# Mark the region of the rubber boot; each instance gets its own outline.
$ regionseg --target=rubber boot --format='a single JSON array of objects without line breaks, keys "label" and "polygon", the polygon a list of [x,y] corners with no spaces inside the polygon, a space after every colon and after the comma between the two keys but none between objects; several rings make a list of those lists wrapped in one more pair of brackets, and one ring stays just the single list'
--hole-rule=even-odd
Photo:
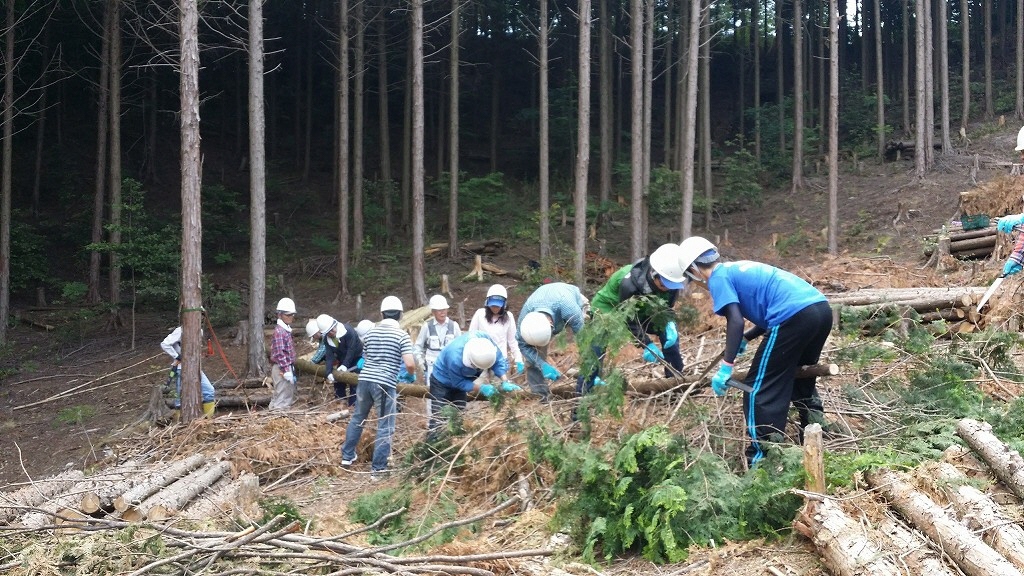
[{"label": "rubber boot", "polygon": [[203,402],[202,407],[204,417],[211,418],[214,416],[215,408],[215,402],[211,401],[212,402]]}]

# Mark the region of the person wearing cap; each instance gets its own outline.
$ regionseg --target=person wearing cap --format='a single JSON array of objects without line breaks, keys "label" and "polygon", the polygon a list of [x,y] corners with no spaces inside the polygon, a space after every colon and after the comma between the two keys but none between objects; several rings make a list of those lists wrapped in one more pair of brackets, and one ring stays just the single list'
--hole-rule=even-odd
[{"label": "person wearing cap", "polygon": [[[678,342],[678,333],[672,310],[678,297],[679,291],[685,284],[685,274],[679,264],[680,248],[678,244],[664,244],[648,256],[617,270],[594,296],[591,304],[595,313],[609,313],[628,300],[645,296],[649,298],[637,306],[635,315],[627,320],[627,325],[636,340],[644,349],[643,358],[650,363],[665,361],[665,377],[671,377],[682,372],[683,362]],[[601,385],[598,368],[586,378],[581,374],[578,378],[577,389],[578,393],[586,393],[595,383]],[[595,345],[594,351],[600,360],[605,352],[604,348]],[[660,347],[651,340],[650,334],[657,335],[661,343]]]},{"label": "person wearing cap", "polygon": [[[1024,267],[1024,234],[1018,234],[1012,250],[1004,265],[1002,272],[1002,276],[1010,276],[1021,272]],[[998,219],[997,228],[999,232],[1008,234],[1013,233],[1018,226],[1024,223],[1024,214],[1013,214],[1004,216]],[[1020,153],[1022,162],[1024,162],[1024,127],[1022,127],[1018,133],[1015,151]]]},{"label": "person wearing cap", "polygon": [[297,312],[294,302],[291,298],[282,298],[277,305],[277,320],[271,342],[269,355],[272,366],[271,371],[271,376],[273,384],[273,391],[269,410],[282,410],[290,408],[295,402],[297,380],[294,365],[296,357],[291,325]]},{"label": "person wearing cap", "polygon": [[[176,383],[176,394],[174,398],[174,408],[179,408],[181,392],[181,354],[182,326],[178,326],[160,343],[161,349],[172,358],[171,370],[174,374],[168,381],[173,378]],[[204,372],[200,370],[200,380],[203,414],[207,417],[213,417],[215,409],[215,390],[211,382]]]},{"label": "person wearing cap", "polygon": [[[461,334],[461,329],[457,323],[447,317],[449,306],[445,296],[438,294],[431,296],[428,302],[432,317],[428,319],[420,328],[415,345],[415,352],[425,379],[429,382],[430,375],[434,363],[443,348]],[[426,409],[428,416],[431,412],[431,403],[428,397]]]},{"label": "person wearing cap", "polygon": [[[334,377],[334,368],[343,373],[348,372],[358,373],[361,367],[358,363],[362,356],[363,343],[354,328],[347,324],[342,323],[327,314],[321,314],[316,319],[318,331],[321,336],[320,346],[310,360],[315,364],[325,362],[325,381],[334,386],[335,400],[345,400],[349,406],[354,405],[357,385],[354,378],[348,385],[343,381]],[[348,387],[349,393],[345,394]]]},{"label": "person wearing cap", "polygon": [[400,367],[404,366],[406,373],[405,382],[411,383],[415,381],[416,364],[413,345],[407,333],[398,325],[404,308],[396,296],[388,296],[382,300],[380,308],[382,320],[365,333],[363,347],[364,365],[359,375],[354,413],[347,427],[344,442],[341,448],[341,466],[351,467],[356,460],[356,452],[365,422],[371,409],[375,407],[378,415],[377,428],[371,465],[371,480],[379,480],[387,471],[396,421],[397,407],[397,385]]},{"label": "person wearing cap", "polygon": [[[703,237],[689,237],[681,243],[680,265],[688,276],[710,291],[714,312],[726,319],[726,342],[722,361],[711,385],[716,395],[725,396],[736,356],[745,350],[746,342],[764,335],[753,358],[750,369],[744,381],[753,390],[742,397],[747,431],[751,441],[746,451],[748,462],[755,465],[764,455],[762,441],[778,441],[784,438],[788,412],[791,403],[799,410],[800,432],[812,421],[823,422],[823,407],[817,392],[815,377],[795,378],[798,367],[817,363],[832,326],[832,311],[824,295],[804,280],[789,272],[764,263],[749,261],[722,262],[717,248]],[[754,326],[744,334],[744,320],[750,321]]]},{"label": "person wearing cap", "polygon": [[521,309],[516,338],[524,359],[527,382],[532,393],[540,397],[541,402],[547,403],[551,391],[546,380],[557,381],[562,375],[560,371],[546,362],[549,343],[552,337],[562,332],[567,326],[577,335],[583,327],[589,301],[576,286],[559,281],[539,286],[527,299]]},{"label": "person wearing cap", "polygon": [[[461,335],[444,347],[435,361],[429,383],[429,396],[431,400],[431,413],[428,428],[428,441],[433,439],[444,421],[442,411],[447,406],[453,406],[460,410],[464,410],[469,392],[477,393],[487,398],[492,397],[499,389],[504,392],[517,391],[521,388],[508,381],[508,367],[505,355],[487,333],[480,331],[470,331]],[[475,381],[488,369],[502,381],[498,388],[488,383],[482,383]]]},{"label": "person wearing cap", "polygon": [[474,314],[469,325],[469,331],[481,331],[486,333],[506,357],[513,361],[517,372],[522,373],[525,369],[522,355],[516,337],[517,332],[515,316],[507,307],[507,290],[501,284],[495,284],[488,289],[484,307],[477,310]]}]

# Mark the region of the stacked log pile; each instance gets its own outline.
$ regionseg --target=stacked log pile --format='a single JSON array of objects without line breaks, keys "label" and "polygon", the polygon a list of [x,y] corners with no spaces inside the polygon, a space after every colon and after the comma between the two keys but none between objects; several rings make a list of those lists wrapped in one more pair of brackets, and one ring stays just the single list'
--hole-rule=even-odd
[{"label": "stacked log pile", "polygon": [[168,463],[157,463],[144,466],[132,461],[85,476],[81,471],[69,471],[50,478],[36,481],[16,491],[0,493],[0,520],[4,523],[35,528],[99,518],[118,519],[129,522],[164,521],[179,517],[202,519],[245,509],[255,504],[259,496],[258,476],[244,474],[232,480],[230,463],[196,454],[186,459]]},{"label": "stacked log pile", "polygon": [[[813,541],[831,572],[835,574],[901,574],[965,574],[969,576],[1022,576],[1024,568],[1024,533],[1012,514],[950,462],[929,462],[909,474],[880,469],[866,475],[872,490],[836,499],[809,488],[805,494],[806,504],[794,523],[795,529]],[[957,426],[957,433],[984,462],[993,475],[1016,496],[1024,495],[1024,473],[1020,472],[1024,459],[993,435],[989,424],[964,418]]]},{"label": "stacked log pile", "polygon": [[[997,242],[1000,238],[996,226],[992,225],[984,228],[965,231],[961,229],[946,232],[937,231],[925,238],[924,256],[928,258],[937,257],[947,254],[960,260],[979,259],[989,258],[997,248]],[[937,249],[939,256],[935,255]]]},{"label": "stacked log pile", "polygon": [[975,331],[982,320],[982,316],[976,308],[987,287],[939,287],[937,288],[900,288],[868,289],[826,295],[829,301],[837,312],[843,308],[849,308],[859,312],[864,312],[866,316],[896,312],[909,321],[910,311],[916,312],[920,317],[921,322],[927,324],[938,321],[948,322],[947,333],[959,333]]}]

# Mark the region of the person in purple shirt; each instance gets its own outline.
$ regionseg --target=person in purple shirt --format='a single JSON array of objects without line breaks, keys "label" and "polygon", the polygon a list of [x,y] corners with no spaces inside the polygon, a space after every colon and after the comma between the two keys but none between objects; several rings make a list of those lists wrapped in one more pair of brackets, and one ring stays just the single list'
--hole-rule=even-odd
[{"label": "person in purple shirt", "polygon": [[[799,409],[801,434],[812,417],[821,422],[823,407],[816,391],[816,377],[796,378],[798,366],[817,363],[832,326],[832,311],[824,295],[804,280],[791,273],[766,264],[750,261],[722,262],[716,246],[702,237],[689,237],[681,243],[680,265],[689,278],[704,285],[710,293],[715,313],[726,318],[726,344],[720,367],[712,380],[713,391],[720,396],[725,395],[736,356],[744,351],[747,341],[764,335],[744,382],[752,389],[743,398],[747,432],[752,441],[746,451],[749,464],[756,464],[764,455],[761,440],[784,438],[788,412],[791,403]],[[744,320],[755,326],[744,335]]]}]

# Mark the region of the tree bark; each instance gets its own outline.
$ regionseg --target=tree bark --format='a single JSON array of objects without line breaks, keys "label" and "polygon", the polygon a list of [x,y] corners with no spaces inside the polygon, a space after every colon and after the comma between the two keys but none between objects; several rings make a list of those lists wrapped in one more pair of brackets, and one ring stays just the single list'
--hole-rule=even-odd
[{"label": "tree bark", "polygon": [[804,127],[803,78],[804,71],[803,54],[803,21],[801,9],[803,0],[793,0],[794,11],[793,58],[793,75],[794,125],[792,168],[792,179],[791,192],[796,193],[804,187],[803,174],[803,131]]},{"label": "tree bark", "polygon": [[[927,144],[926,131],[932,129],[926,124],[927,117],[926,112],[927,100],[930,96],[926,91],[926,60],[924,4],[930,0],[915,0],[915,21],[916,25],[915,44],[916,53],[915,64],[915,94],[916,98],[915,117],[915,151],[924,151]],[[919,180],[923,179],[927,170],[927,153],[915,153],[915,174]]]},{"label": "tree bark", "polygon": [[[107,158],[108,147],[107,140],[109,128],[108,116],[109,98],[109,67],[111,14],[110,5],[106,4],[100,59],[100,71],[98,84],[97,113],[97,126],[95,184],[93,202],[92,228],[91,243],[96,244],[102,243],[106,192]],[[88,290],[85,300],[92,305],[101,302],[100,289],[100,273],[102,254],[97,250],[91,250],[90,255]]]},{"label": "tree bark", "polygon": [[969,121],[971,95],[970,92],[970,0],[961,0],[961,16],[960,21],[962,38],[961,36],[962,68],[961,76],[962,88],[962,99],[961,130],[966,131]]},{"label": "tree bark", "polygon": [[957,433],[988,465],[996,477],[1012,492],[1020,498],[1024,498],[1024,460],[1019,453],[998,439],[992,432],[992,427],[987,423],[971,419],[963,419],[957,423]]},{"label": "tree bark", "polygon": [[355,26],[353,112],[352,159],[352,258],[356,263],[361,260],[365,231],[364,218],[364,140],[365,96],[364,91],[366,69],[365,58],[365,7],[365,2],[355,2],[354,11]]},{"label": "tree bark", "polygon": [[121,274],[119,253],[121,241],[122,182],[121,159],[121,136],[120,132],[121,112],[121,75],[122,71],[121,36],[121,0],[110,0],[111,9],[110,72],[109,78],[110,84],[109,96],[110,100],[109,116],[110,128],[109,140],[110,150],[109,164],[110,214],[109,222],[110,228],[109,239],[112,249],[109,254],[109,271],[110,301],[114,317],[115,326],[120,324],[118,308],[120,301]]},{"label": "tree bark", "polygon": [[[539,0],[538,53],[539,66],[539,168],[540,257],[543,261],[551,256],[550,223],[550,200],[549,179],[550,175],[549,126],[549,65],[548,58],[549,46],[548,33],[549,29],[547,0]],[[608,146],[610,150],[611,102],[606,103],[609,109],[605,110],[604,96],[602,96],[602,171],[604,170],[605,136],[609,139]],[[611,79],[602,77],[602,95],[605,83],[607,81],[609,94]],[[609,23],[602,17],[602,35]],[[608,164],[610,190],[611,159],[609,154]],[[604,134],[606,119],[608,123],[608,135]],[[608,0],[601,0],[603,9],[607,12],[605,5]],[[603,118],[606,113],[608,118]]]},{"label": "tree bark", "polygon": [[577,103],[577,147],[574,174],[574,203],[575,213],[578,217],[574,223],[574,280],[579,287],[584,287],[586,283],[585,279],[584,260],[586,250],[587,228],[588,179],[590,155],[590,57],[591,19],[591,0],[580,0],[578,8],[579,27],[578,50],[579,83]]},{"label": "tree bark", "polygon": [[779,130],[778,131],[778,152],[781,156],[786,151],[785,108],[784,88],[785,84],[785,67],[783,34],[784,30],[783,9],[784,0],[778,0],[774,1],[775,9],[775,34],[776,64],[776,100]]},{"label": "tree bark", "polygon": [[643,147],[643,61],[644,0],[630,0],[630,41],[631,51],[630,55],[631,69],[630,78],[631,82],[630,115],[631,120],[630,163],[631,186],[630,219],[630,261],[635,261],[643,256],[644,248],[642,239],[643,225]]},{"label": "tree bark", "polygon": [[825,499],[812,506],[806,506],[794,522],[794,528],[813,542],[831,572],[839,576],[856,576],[867,574],[874,576],[901,576],[902,572],[894,561],[877,544],[882,538],[876,531],[849,517],[837,503],[830,499]]},{"label": "tree bark", "polygon": [[645,39],[644,56],[643,91],[643,145],[642,178],[643,201],[641,207],[642,230],[640,234],[642,247],[640,258],[645,253],[649,239],[648,225],[649,219],[649,209],[648,202],[650,191],[652,140],[653,82],[654,52],[654,0],[645,0],[645,18],[644,35]]},{"label": "tree bark", "polygon": [[984,40],[983,44],[984,56],[984,87],[985,111],[984,116],[986,120],[992,120],[994,116],[993,91],[992,50],[992,1],[983,1],[983,26]]},{"label": "tree bark", "polygon": [[423,0],[412,0],[412,30],[411,34],[412,48],[411,61],[412,65],[411,128],[411,162],[412,214],[413,221],[412,232],[412,281],[413,295],[418,306],[426,304],[425,265],[423,254],[425,226],[424,154],[424,101],[423,50]]},{"label": "tree bark", "polygon": [[1018,119],[1024,119],[1024,0],[1017,0],[1016,5],[1016,15],[1015,72],[1016,97],[1015,104],[1015,117]]},{"label": "tree bark", "polygon": [[[829,127],[828,148],[829,181],[828,250],[832,256],[838,255],[838,179],[839,173],[838,150],[839,126],[839,40],[838,7],[835,0],[829,0],[829,100],[828,123]],[[877,105],[883,105],[880,98]],[[876,5],[881,0],[875,0]],[[866,37],[861,40],[866,42]]]},{"label": "tree bark", "polygon": [[702,186],[705,197],[704,224],[705,228],[710,229],[713,206],[713,189],[711,165],[711,152],[713,145],[711,141],[710,116],[710,107],[711,91],[710,86],[711,34],[711,1],[702,2],[702,13],[706,12],[709,16],[703,19],[700,30],[700,36],[701,40],[698,78],[700,87],[699,93],[700,147],[702,180]]},{"label": "tree bark", "polygon": [[113,503],[114,509],[118,512],[123,512],[140,503],[155,493],[202,465],[206,457],[199,452],[185,459],[171,462],[150,474],[143,481],[138,483],[122,494],[114,498]]},{"label": "tree bark", "polygon": [[680,183],[682,202],[680,221],[681,238],[686,238],[692,235],[693,202],[694,198],[694,157],[696,137],[696,121],[698,69],[700,26],[703,15],[701,0],[690,0],[687,58],[685,108],[680,116],[683,126],[681,153],[681,174]]},{"label": "tree bark", "polygon": [[942,508],[895,473],[884,469],[868,473],[868,481],[900,514],[937,544],[954,563],[969,576],[1016,576],[1021,573],[1007,560],[966,527],[949,517]]},{"label": "tree bark", "polygon": [[350,104],[349,71],[349,61],[348,0],[339,0],[338,38],[339,86],[337,99],[338,115],[338,156],[336,160],[338,173],[338,253],[337,270],[340,294],[348,295],[349,239],[351,231],[349,222],[350,214],[350,135],[349,108]]},{"label": "tree bark", "polygon": [[69,470],[50,477],[36,480],[14,491],[0,493],[0,522],[6,524],[10,519],[20,516],[26,512],[25,508],[32,508],[37,507],[57,495],[67,493],[69,489],[84,478],[83,472],[79,470]]},{"label": "tree bark", "polygon": [[910,104],[911,96],[909,85],[910,79],[910,64],[911,56],[909,40],[911,32],[910,23],[910,19],[909,0],[902,0],[901,4],[902,8],[902,60],[901,90],[903,114],[903,123],[904,133],[909,136],[917,132],[911,130]]},{"label": "tree bark", "polygon": [[760,22],[761,17],[760,4],[758,0],[751,0],[751,41],[753,49],[753,98],[754,120],[754,154],[757,164],[761,164],[761,55]]},{"label": "tree bark", "polygon": [[449,108],[449,189],[448,237],[449,245],[448,258],[455,261],[458,254],[459,174],[459,64],[460,54],[459,47],[460,19],[459,0],[452,0],[452,8],[450,16],[450,50],[449,73],[450,87]]},{"label": "tree bark", "polygon": [[884,69],[884,59],[881,18],[880,7],[882,0],[873,0],[874,32],[875,54],[876,113],[877,149],[879,161],[884,160],[885,143],[887,138],[885,120],[885,90],[883,73]]},{"label": "tree bark", "polygon": [[247,352],[247,376],[258,377],[268,373],[269,365],[263,335],[264,315],[266,308],[266,159],[265,149],[266,125],[264,94],[263,0],[254,0],[249,3],[248,73],[248,111],[250,174],[250,215],[249,294]]},{"label": "tree bark", "polygon": [[201,493],[206,491],[223,476],[230,473],[231,464],[225,460],[208,464],[202,468],[194,471],[176,481],[162,490],[147,498],[138,505],[122,512],[122,518],[130,522],[140,521],[145,518],[150,521],[163,521],[177,515],[184,507]]},{"label": "tree bark", "polygon": [[885,542],[892,548],[896,550],[898,556],[908,569],[911,574],[934,576],[954,576],[954,572],[945,565],[941,556],[930,548],[926,540],[918,534],[908,529],[889,515],[883,515],[877,524],[877,531],[882,534]]},{"label": "tree bark", "polygon": [[236,514],[243,513],[255,505],[260,495],[259,477],[247,472],[241,474],[237,479],[228,481],[224,478],[209,491],[201,495],[184,509],[179,516],[184,518],[195,519],[204,519],[213,517],[223,514]]},{"label": "tree bark", "polygon": [[11,247],[11,206],[13,190],[12,172],[13,158],[13,131],[14,81],[15,67],[14,56],[15,34],[15,16],[14,1],[7,2],[6,19],[4,66],[3,119],[2,170],[0,177],[0,346],[8,342],[8,326],[10,315],[10,269]]},{"label": "tree bark", "polygon": [[938,34],[939,56],[938,68],[940,77],[939,95],[940,99],[940,115],[942,147],[942,153],[945,155],[954,152],[950,134],[949,70],[948,33],[947,11],[946,0],[937,3],[938,9],[937,19],[939,32]]}]

